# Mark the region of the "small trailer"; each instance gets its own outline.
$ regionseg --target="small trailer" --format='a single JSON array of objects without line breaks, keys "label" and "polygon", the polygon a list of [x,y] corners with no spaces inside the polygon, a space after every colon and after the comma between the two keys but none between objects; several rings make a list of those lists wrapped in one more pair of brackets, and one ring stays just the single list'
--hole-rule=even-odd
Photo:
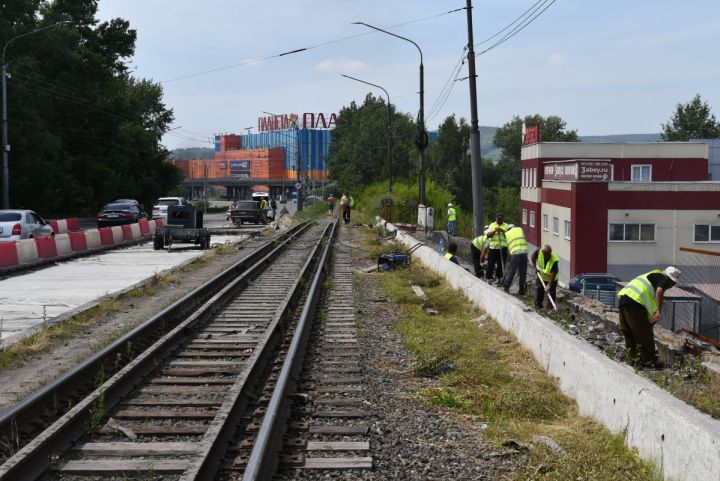
[{"label": "small trailer", "polygon": [[200,246],[201,250],[210,248],[210,233],[207,228],[203,227],[203,213],[190,204],[185,206],[169,206],[167,212],[167,222],[165,226],[156,230],[153,241],[153,246],[156,251],[165,248],[169,250],[174,243],[192,243]]}]

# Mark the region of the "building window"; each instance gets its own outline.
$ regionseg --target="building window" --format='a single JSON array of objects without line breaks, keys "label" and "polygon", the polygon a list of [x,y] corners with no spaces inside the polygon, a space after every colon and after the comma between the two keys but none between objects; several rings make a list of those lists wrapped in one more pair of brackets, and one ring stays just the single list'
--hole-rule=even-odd
[{"label": "building window", "polygon": [[651,242],[655,241],[655,224],[623,223],[611,223],[609,226],[609,241],[630,241]]},{"label": "building window", "polygon": [[527,169],[522,169],[522,187],[527,187]]},{"label": "building window", "polygon": [[529,218],[529,226],[532,228],[534,228],[536,223],[536,216],[535,211],[530,211]]},{"label": "building window", "polygon": [[569,221],[564,221],[564,238],[570,240],[571,238],[571,222]]},{"label": "building window", "polygon": [[698,224],[694,224],[694,238],[693,242],[720,242],[720,225]]},{"label": "building window", "polygon": [[632,165],[631,176],[631,182],[651,182],[652,178],[652,165]]},{"label": "building window", "polygon": [[542,226],[543,230],[548,231],[549,229],[549,218],[548,214],[543,214],[542,217]]},{"label": "building window", "polygon": [[537,187],[537,168],[533,168],[532,171],[532,187]]},{"label": "building window", "polygon": [[526,209],[522,209],[522,223],[523,225],[527,224],[527,211]]},{"label": "building window", "polygon": [[553,224],[552,229],[553,227],[552,233],[555,235],[559,235],[559,218],[557,217],[553,217]]}]

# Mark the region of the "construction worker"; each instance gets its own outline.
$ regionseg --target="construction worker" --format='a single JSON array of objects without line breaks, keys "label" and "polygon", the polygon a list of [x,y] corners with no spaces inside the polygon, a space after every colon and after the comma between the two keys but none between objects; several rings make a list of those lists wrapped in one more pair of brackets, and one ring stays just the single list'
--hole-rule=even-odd
[{"label": "construction worker", "polygon": [[455,242],[451,241],[448,246],[448,250],[447,251],[444,255],[445,259],[449,260],[449,261],[459,265],[456,254],[458,246]]},{"label": "construction worker", "polygon": [[663,305],[665,291],[675,286],[682,275],[681,271],[675,267],[669,266],[663,271],[656,269],[639,276],[627,283],[625,287],[618,292],[619,306],[620,326],[625,339],[627,351],[631,359],[640,357],[642,364],[649,367],[654,366],[662,368],[662,364],[657,362],[653,330],[654,325],[660,320],[660,315]]},{"label": "construction worker", "polygon": [[[488,240],[483,230],[483,234],[474,238],[471,243],[470,249],[473,266],[476,277],[482,278],[484,273],[483,263],[487,254]],[[488,230],[488,225],[484,226],[484,230]]]},{"label": "construction worker", "polygon": [[355,206],[355,202],[353,198],[346,192],[342,196],[340,201],[344,223],[345,225],[349,225],[350,222],[351,210]]},{"label": "construction worker", "polygon": [[507,256],[507,240],[505,234],[508,228],[508,224],[504,223],[504,217],[502,213],[497,213],[495,222],[491,223],[485,233],[489,242],[488,263],[486,271],[486,279],[491,282],[494,274],[499,284],[503,277],[505,260]]},{"label": "construction worker", "polygon": [[535,306],[542,309],[543,301],[546,295],[551,297],[553,301],[556,299],[556,293],[557,283],[559,279],[559,256],[552,251],[552,247],[547,244],[540,250],[536,250],[532,255],[531,260],[542,282],[536,281],[536,289]]},{"label": "construction worker", "polygon": [[449,236],[455,236],[456,234],[455,228],[456,224],[457,214],[455,209],[452,203],[447,204],[448,209],[447,214],[447,232]]},{"label": "construction worker", "polygon": [[267,223],[267,219],[268,203],[265,197],[262,197],[259,206],[263,223]]},{"label": "construction worker", "polygon": [[527,243],[523,231],[521,227],[510,224],[509,228],[505,234],[508,243],[509,261],[504,280],[504,290],[508,293],[517,271],[519,275],[519,295],[524,295],[526,291],[526,280],[527,274],[528,252]]}]

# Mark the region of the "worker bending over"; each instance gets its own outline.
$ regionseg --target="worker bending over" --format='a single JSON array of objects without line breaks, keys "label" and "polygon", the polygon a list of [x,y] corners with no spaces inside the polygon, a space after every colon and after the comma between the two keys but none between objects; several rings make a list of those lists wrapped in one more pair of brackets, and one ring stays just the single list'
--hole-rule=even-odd
[{"label": "worker bending over", "polygon": [[519,274],[519,295],[524,295],[526,291],[526,280],[527,274],[528,252],[527,243],[523,231],[521,227],[510,224],[509,228],[505,234],[506,236],[510,258],[508,266],[506,270],[504,281],[504,291],[508,292],[513,282],[516,272]]},{"label": "worker bending over", "polygon": [[[487,255],[488,245],[489,243],[484,231],[482,235],[476,237],[472,240],[470,249],[473,266],[476,277],[482,278],[484,273],[484,269],[482,265]],[[484,230],[487,230],[489,226],[484,226]]]},{"label": "worker bending over", "polygon": [[455,242],[451,241],[448,246],[447,252],[444,254],[444,258],[458,265],[459,265],[459,263],[456,254],[458,246]]},{"label": "worker bending over", "polygon": [[547,244],[541,250],[537,250],[532,254],[531,259],[532,263],[535,267],[536,271],[542,282],[536,281],[536,290],[535,305],[538,309],[543,307],[543,301],[546,295],[551,297],[553,301],[556,299],[556,290],[559,277],[559,256],[552,251],[552,247]]}]

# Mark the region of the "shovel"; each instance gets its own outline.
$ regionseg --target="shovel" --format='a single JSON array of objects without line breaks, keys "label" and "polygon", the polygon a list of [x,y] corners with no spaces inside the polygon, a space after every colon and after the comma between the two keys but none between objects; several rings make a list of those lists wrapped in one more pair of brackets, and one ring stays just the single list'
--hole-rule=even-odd
[{"label": "shovel", "polygon": [[546,291],[548,299],[549,299],[555,311],[557,311],[557,307],[549,291],[546,290],[547,289],[547,285],[546,284],[542,278],[541,274],[536,269],[536,272],[537,276],[541,283],[543,287]]}]

